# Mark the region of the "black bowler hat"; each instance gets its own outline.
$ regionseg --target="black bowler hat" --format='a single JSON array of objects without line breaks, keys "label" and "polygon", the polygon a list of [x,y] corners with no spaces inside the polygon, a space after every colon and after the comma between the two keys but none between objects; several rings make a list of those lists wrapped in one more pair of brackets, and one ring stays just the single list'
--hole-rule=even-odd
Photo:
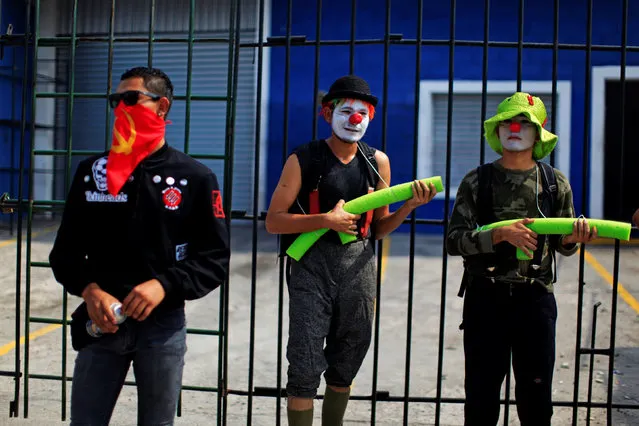
[{"label": "black bowler hat", "polygon": [[348,75],[339,78],[332,84],[328,93],[322,98],[322,103],[326,103],[332,100],[346,98],[362,100],[369,103],[375,107],[378,101],[378,98],[372,95],[368,83],[363,79],[354,75]]}]

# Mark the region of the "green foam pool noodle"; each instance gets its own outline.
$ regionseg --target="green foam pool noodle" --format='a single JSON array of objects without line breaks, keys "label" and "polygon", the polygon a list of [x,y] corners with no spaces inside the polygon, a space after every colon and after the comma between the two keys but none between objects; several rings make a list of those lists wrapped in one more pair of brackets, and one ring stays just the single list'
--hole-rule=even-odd
[{"label": "green foam pool noodle", "polygon": [[[354,199],[344,204],[344,210],[349,213],[354,214],[360,214],[394,203],[407,200],[412,197],[412,181],[373,192]],[[313,231],[304,233],[297,237],[285,253],[294,259],[299,261],[306,251],[330,229],[324,228]],[[433,183],[439,193],[444,190],[441,175],[429,178],[421,179],[425,184]]]},{"label": "green foam pool noodle", "polygon": [[[347,202],[344,206],[344,210],[353,214],[361,214],[393,203],[410,199],[413,196],[412,187],[413,182],[408,182],[391,187],[382,189]],[[426,185],[433,184],[438,192],[443,192],[443,184],[440,176],[437,176],[429,178],[421,179]],[[357,236],[339,232],[338,234],[343,244],[357,240]]]},{"label": "green foam pool noodle", "polygon": [[[579,218],[535,218],[533,223],[525,225],[537,234],[556,235],[568,235],[572,234],[574,222]],[[626,241],[630,240],[631,224],[623,222],[599,219],[586,219],[591,227],[596,227],[598,236],[606,238],[612,238]],[[492,229],[507,226],[519,221],[519,219],[496,222],[479,227],[479,231]],[[519,247],[517,250],[517,259],[522,260],[531,260]]]}]

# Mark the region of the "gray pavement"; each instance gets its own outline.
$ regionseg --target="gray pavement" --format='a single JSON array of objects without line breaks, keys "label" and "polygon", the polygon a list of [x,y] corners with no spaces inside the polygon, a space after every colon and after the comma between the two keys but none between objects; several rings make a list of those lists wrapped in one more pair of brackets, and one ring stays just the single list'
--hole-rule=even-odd
[{"label": "gray pavement", "polygon": [[[463,398],[463,357],[462,336],[458,328],[461,316],[462,300],[456,296],[461,273],[461,259],[448,257],[446,286],[442,285],[442,243],[440,237],[418,236],[416,242],[412,319],[407,317],[408,295],[409,235],[397,233],[387,240],[390,247],[377,307],[380,315],[379,346],[371,349],[354,384],[353,395],[370,395],[373,384],[373,368],[375,351],[378,355],[377,389],[396,397],[403,395],[408,377],[410,396],[436,398],[440,320],[442,301],[445,307],[442,347],[443,351],[441,395],[447,398]],[[280,267],[275,251],[276,239],[260,228],[258,240],[254,327],[255,351],[253,377],[255,387],[277,387],[279,273]],[[233,248],[229,295],[229,389],[242,391],[248,390],[252,253],[250,225],[233,225]],[[617,307],[616,348],[613,402],[639,405],[639,304],[633,308],[632,296],[639,298],[639,247],[623,247],[621,255],[620,281],[626,290]],[[579,399],[587,399],[589,360],[586,356],[575,366],[575,343],[579,257],[560,258],[557,291],[559,314],[557,334],[557,362],[554,381],[554,398],[558,401],[572,401],[575,367],[580,371]],[[606,282],[605,272],[613,273],[612,247],[592,246],[585,268],[584,308],[582,345],[590,345],[592,306],[600,301],[596,341],[598,347],[608,347],[610,340],[612,287]],[[0,248],[1,288],[0,370],[13,371],[16,352],[7,346],[15,337],[15,294],[16,243],[10,241]],[[0,425],[61,425],[62,389],[60,381],[28,380],[28,419],[0,417]],[[218,345],[216,337],[189,335],[184,384],[196,386],[216,386]],[[30,374],[60,374],[62,370],[62,329],[40,324],[31,324],[31,332],[42,333],[31,340],[28,356]],[[60,317],[62,313],[62,291],[47,268],[31,268],[31,316]],[[217,409],[217,393],[184,391],[182,415],[176,425],[215,425]],[[205,298],[187,304],[188,327],[216,329],[219,321],[219,290]],[[135,425],[136,397],[134,387],[125,387],[116,406],[112,425]],[[54,235],[47,221],[38,221],[32,251],[32,261],[46,261]],[[275,425],[275,398],[257,397],[253,399],[252,425]],[[596,356],[594,366],[592,401],[606,402],[608,357]],[[377,404],[377,425],[403,425],[403,402],[382,402]],[[434,425],[435,403],[411,403],[408,407],[408,425]],[[227,425],[247,424],[248,397],[231,395],[228,399]],[[346,425],[371,424],[371,402],[353,401],[348,405]],[[442,404],[440,425],[463,425],[462,405]],[[637,425],[639,421],[637,410],[614,410],[613,425]],[[7,407],[14,395],[12,378],[0,376],[0,408]],[[553,425],[572,425],[572,408],[557,407]],[[606,425],[606,412],[594,408],[590,414],[592,425]],[[283,348],[286,342],[287,294],[282,288],[283,306]],[[68,347],[65,372],[71,376],[75,353]],[[407,375],[406,354],[410,319],[410,370]],[[515,408],[510,407],[509,425],[518,425]],[[586,424],[586,408],[579,410],[578,424]],[[283,350],[281,384],[285,384],[286,361]],[[68,417],[70,389],[67,385],[64,403]],[[80,301],[72,297],[68,299],[69,313]],[[21,306],[23,319],[26,289],[23,281]],[[10,239],[5,230],[0,230],[0,241]],[[21,394],[19,416],[23,418],[24,400]],[[280,401],[282,420],[285,415],[285,401]],[[316,404],[317,425],[321,405]],[[25,384],[23,379],[20,390],[24,394]],[[24,345],[19,354],[24,358]]]}]

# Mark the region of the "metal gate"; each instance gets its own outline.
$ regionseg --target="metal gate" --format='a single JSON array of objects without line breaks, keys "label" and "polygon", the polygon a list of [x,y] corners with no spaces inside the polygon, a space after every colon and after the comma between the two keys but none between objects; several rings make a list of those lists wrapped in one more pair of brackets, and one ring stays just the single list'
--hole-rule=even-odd
[{"label": "metal gate", "polygon": [[[384,391],[385,384],[379,381],[383,297],[377,297],[370,389],[354,394],[351,400],[368,402],[370,424],[384,424],[378,409],[384,403],[402,404],[403,425],[416,419],[408,408],[421,404],[434,410],[427,420],[440,425],[444,405],[460,406],[464,398],[445,395],[446,306],[449,302],[449,261],[442,240],[435,246],[441,261],[435,385],[431,395],[411,392],[411,378],[416,369],[412,343],[414,296],[420,277],[416,276],[420,234],[445,235],[451,202],[451,171],[454,147],[455,105],[458,96],[456,73],[461,48],[472,48],[481,58],[481,74],[476,99],[481,119],[476,124],[477,165],[486,161],[481,122],[493,112],[487,109],[494,97],[489,76],[489,53],[500,49],[516,51],[516,72],[510,79],[518,91],[526,87],[525,54],[531,51],[546,51],[551,76],[547,95],[551,131],[558,129],[558,98],[571,95],[559,92],[561,52],[581,52],[584,56],[583,91],[583,134],[581,164],[577,211],[589,212],[590,187],[591,113],[592,103],[592,52],[612,52],[620,56],[621,112],[627,104],[625,92],[627,55],[639,49],[628,43],[629,12],[629,0],[620,0],[618,22],[621,28],[618,44],[593,44],[594,0],[564,1],[585,11],[584,43],[560,42],[560,0],[546,0],[553,30],[551,42],[524,41],[525,1],[511,2],[517,16],[517,38],[499,42],[490,38],[491,12],[504,3],[496,0],[480,2],[483,15],[475,17],[482,29],[483,38],[459,39],[458,13],[469,1],[453,0],[439,8],[447,14],[447,39],[427,38],[425,8],[434,6],[422,0],[393,3],[389,0],[373,1],[383,17],[383,31],[364,31],[366,36],[358,37],[358,13],[363,7],[355,0],[338,5],[351,16],[327,16],[326,9],[340,2],[277,0],[228,0],[224,2],[146,0],[140,16],[148,21],[148,34],[122,35],[116,31],[117,10],[125,1],[104,0],[110,11],[106,33],[84,34],[77,31],[81,0],[25,0],[23,32],[11,33],[0,13],[0,56],[10,51],[22,52],[22,64],[12,67],[13,83],[20,86],[20,100],[12,100],[12,108],[21,107],[14,123],[0,122],[0,126],[19,127],[19,147],[11,140],[19,158],[9,168],[13,179],[17,175],[17,188],[8,187],[0,205],[16,234],[15,328],[14,370],[0,372],[14,379],[14,398],[10,405],[10,417],[34,417],[29,404],[39,396],[31,388],[35,381],[59,381],[60,417],[67,419],[68,387],[68,298],[64,293],[58,317],[32,315],[33,273],[50,265],[32,256],[35,233],[39,224],[54,225],[79,157],[102,152],[110,140],[110,116],[105,97],[114,89],[114,50],[120,45],[146,46],[146,63],[155,64],[158,43],[186,51],[185,90],[174,98],[185,106],[180,110],[185,152],[202,161],[223,176],[224,199],[233,234],[251,236],[237,245],[246,253],[251,272],[245,275],[249,300],[237,301],[248,305],[247,372],[246,383],[234,385],[229,367],[230,338],[235,326],[229,319],[233,301],[228,290],[241,281],[232,279],[209,299],[219,298],[217,324],[187,329],[190,336],[202,335],[216,341],[217,349],[210,351],[216,381],[208,386],[184,384],[177,415],[188,417],[188,409],[183,412],[184,395],[193,392],[211,393],[216,401],[210,413],[219,424],[235,423],[229,419],[229,401],[237,396],[246,400],[241,423],[254,424],[256,398],[273,400],[275,423],[281,424],[284,397],[283,350],[285,339],[285,283],[283,262],[278,263],[277,301],[273,300],[278,328],[271,334],[277,352],[271,384],[255,384],[256,336],[261,251],[273,249],[273,236],[260,240],[265,204],[262,194],[271,183],[264,182],[267,154],[279,171],[293,145],[290,136],[292,114],[303,115],[311,130],[307,137],[317,139],[319,131],[317,107],[322,81],[344,74],[371,70],[356,68],[356,51],[373,47],[379,55],[381,100],[392,98],[389,75],[394,72],[391,53],[412,64],[413,81],[404,82],[411,90],[406,95],[413,126],[410,140],[401,140],[410,156],[410,165],[397,172],[400,181],[416,178],[424,169],[420,162],[424,128],[420,127],[425,50],[444,49],[447,60],[442,66],[440,82],[445,82],[445,119],[438,122],[445,127],[444,169],[445,193],[438,212],[429,209],[424,217],[413,213],[403,226],[408,232],[404,367],[394,373],[403,375],[403,393]],[[613,402],[621,244],[614,240],[614,249],[611,297],[593,304],[590,345],[583,344],[584,310],[585,267],[589,254],[584,246],[579,255],[572,396],[556,398],[553,405],[572,409],[572,424],[579,424],[581,408],[589,425],[592,409],[605,411],[607,424],[611,424],[614,410],[637,410],[639,404]],[[196,92],[193,86],[194,50],[207,44],[226,48],[227,69],[224,95]],[[247,124],[238,125],[238,108],[249,109],[255,119],[249,137],[254,139],[251,167],[250,195],[239,210],[231,207],[240,187],[234,184],[238,134]],[[217,130],[224,136],[218,151],[194,152],[191,148],[193,113],[205,102],[223,105],[225,116]],[[59,331],[61,363],[58,373],[32,371],[30,335],[35,324],[45,324]],[[82,113],[75,105],[89,99],[104,108],[102,142],[93,149],[77,149],[74,130]],[[76,91],[78,81],[92,80],[90,75],[77,76],[78,53],[92,50],[92,45],[99,46],[107,66],[106,81],[91,81],[91,87],[103,87],[90,92]],[[267,92],[282,89],[271,109],[281,107],[282,119],[280,125],[281,148],[264,150]],[[188,8],[187,31],[156,33],[158,4],[164,7]],[[228,7],[228,21],[225,34],[197,32],[198,11],[208,7]],[[595,357],[605,358],[607,375],[605,403],[592,401]],[[303,95],[294,84],[299,63],[291,63],[297,52],[310,52],[312,73]],[[393,149],[390,123],[391,107],[381,108],[378,147],[385,152]],[[59,29],[42,31],[42,21],[55,5],[67,13],[68,33]],[[254,67],[251,105],[243,104],[238,86],[243,67]],[[609,342],[595,342],[598,308],[602,305],[610,311]],[[321,65],[335,58],[321,52],[334,46],[348,49],[348,62],[330,66],[330,77],[323,77]],[[389,244],[382,240],[377,245],[378,260],[377,291],[381,296]],[[294,22],[294,6],[314,16],[314,34],[301,34],[306,29]],[[392,11],[402,7],[402,26],[410,15],[412,38],[393,31]],[[52,172],[51,196],[45,197],[36,187],[42,164]],[[338,20],[350,37],[333,37],[322,32],[324,19]],[[255,13],[254,38],[243,36],[242,21],[246,13]],[[47,99],[53,104],[51,123],[41,123],[39,106]],[[510,373],[506,381],[503,422],[510,424]],[[271,77],[265,57],[273,52],[280,59],[277,77]],[[52,132],[49,147],[38,142],[38,131]],[[583,375],[587,375],[587,397],[580,397]],[[273,12],[278,11],[280,28],[270,27]],[[43,72],[52,66],[57,70],[54,78]],[[620,128],[624,140],[625,117],[622,113]],[[581,372],[582,360],[588,360],[588,371]],[[619,185],[624,186],[622,159]],[[22,1],[13,1],[9,6],[22,7]],[[247,53],[254,56],[248,61],[241,60]],[[550,163],[558,162],[553,152]]]}]

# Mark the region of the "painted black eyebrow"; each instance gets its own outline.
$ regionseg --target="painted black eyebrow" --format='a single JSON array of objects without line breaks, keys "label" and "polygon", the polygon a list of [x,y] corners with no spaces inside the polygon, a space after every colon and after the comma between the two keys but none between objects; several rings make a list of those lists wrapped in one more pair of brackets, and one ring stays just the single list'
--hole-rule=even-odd
[{"label": "painted black eyebrow", "polygon": [[369,111],[368,108],[364,108],[358,109],[357,110],[350,106],[343,106],[338,109],[343,110],[347,109],[350,110],[355,110],[361,113],[362,112],[364,112],[368,114]]}]

